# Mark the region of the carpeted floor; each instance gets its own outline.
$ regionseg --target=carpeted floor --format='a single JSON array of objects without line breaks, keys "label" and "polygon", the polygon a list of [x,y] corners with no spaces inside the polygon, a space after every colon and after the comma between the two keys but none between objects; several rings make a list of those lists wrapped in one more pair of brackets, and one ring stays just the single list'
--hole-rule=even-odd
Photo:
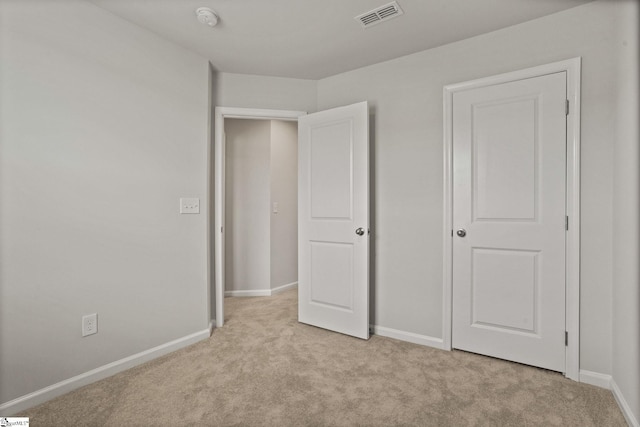
[{"label": "carpeted floor", "polygon": [[271,297],[226,299],[227,322],[223,328],[216,329],[210,339],[75,391],[19,414],[30,417],[32,426],[91,426],[114,425],[143,426],[425,426],[626,426],[623,416],[609,391],[569,380],[556,373],[459,351],[447,352],[376,336],[365,341],[297,323],[297,292],[293,290]]}]

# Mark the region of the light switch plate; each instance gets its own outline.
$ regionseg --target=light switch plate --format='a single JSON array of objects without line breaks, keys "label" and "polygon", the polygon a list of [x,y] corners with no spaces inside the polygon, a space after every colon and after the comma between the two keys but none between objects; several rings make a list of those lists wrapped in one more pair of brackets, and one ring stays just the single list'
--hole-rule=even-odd
[{"label": "light switch plate", "polygon": [[180,214],[200,214],[199,202],[199,198],[180,198]]}]

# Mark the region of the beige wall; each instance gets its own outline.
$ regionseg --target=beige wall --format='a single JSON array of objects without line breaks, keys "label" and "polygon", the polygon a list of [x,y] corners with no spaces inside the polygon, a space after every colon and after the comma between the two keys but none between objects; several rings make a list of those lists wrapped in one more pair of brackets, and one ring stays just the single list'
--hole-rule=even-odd
[{"label": "beige wall", "polygon": [[616,91],[615,14],[610,2],[595,2],[557,14],[491,33],[321,80],[318,84],[318,110],[365,100],[370,101],[373,126],[375,209],[375,258],[373,323],[380,326],[438,338],[442,336],[443,113],[442,89],[446,85],[579,56],[583,57],[582,114],[582,196],[581,369],[611,374],[612,222],[613,146],[615,130]]},{"label": "beige wall", "polygon": [[317,89],[317,82],[313,80],[273,77],[219,72],[214,75],[213,93],[215,105],[223,107],[235,107],[305,111],[310,113],[316,111]]},{"label": "beige wall", "polygon": [[298,219],[298,196],[297,175],[298,167],[297,144],[298,140],[297,127],[297,121],[279,121],[273,120],[271,124],[271,203],[278,203],[278,213],[271,212],[271,289],[298,282],[298,235],[297,231]]},{"label": "beige wall", "polygon": [[270,266],[271,262],[270,249],[270,195],[271,163],[270,159],[271,129],[271,121],[265,120],[225,119],[226,149],[225,198],[225,291],[265,290],[270,288]]},{"label": "beige wall", "polygon": [[[0,2],[0,352],[0,404],[151,348],[207,330],[207,162],[209,109],[208,61],[84,1],[55,2],[35,0]],[[201,215],[179,215],[179,197],[200,197]],[[81,316],[98,312],[98,335],[81,338]]]},{"label": "beige wall", "polygon": [[639,81],[640,77],[639,56],[640,49],[639,40],[640,7],[638,2],[633,0],[618,1],[618,36],[615,47],[620,57],[616,63],[618,88],[617,93],[618,98],[616,139],[614,147],[613,220],[613,260],[613,378],[634,415],[636,426],[640,421],[640,204],[640,94]]}]

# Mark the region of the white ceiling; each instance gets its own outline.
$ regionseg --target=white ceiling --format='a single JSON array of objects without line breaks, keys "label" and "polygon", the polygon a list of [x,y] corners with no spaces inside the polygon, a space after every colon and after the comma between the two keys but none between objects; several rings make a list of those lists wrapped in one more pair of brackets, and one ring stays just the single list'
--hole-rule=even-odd
[{"label": "white ceiling", "polygon": [[[520,23],[587,3],[593,0],[397,0],[405,15],[364,29],[354,17],[391,1],[387,0],[89,0],[96,5],[201,55],[209,59],[216,70],[227,72],[313,79],[318,79],[445,44]],[[199,23],[195,17],[195,9],[203,6],[213,8],[221,19],[214,29]]]}]

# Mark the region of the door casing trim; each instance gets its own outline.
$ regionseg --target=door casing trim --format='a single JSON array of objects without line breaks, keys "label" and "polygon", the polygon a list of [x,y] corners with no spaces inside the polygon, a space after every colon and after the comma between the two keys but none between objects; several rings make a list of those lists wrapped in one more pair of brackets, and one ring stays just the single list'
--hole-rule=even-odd
[{"label": "door casing trim", "polygon": [[565,261],[566,269],[565,327],[569,337],[565,355],[565,377],[579,382],[580,324],[579,312],[580,290],[580,98],[581,76],[581,58],[577,57],[561,61],[507,73],[445,86],[443,90],[444,143],[443,158],[444,189],[443,242],[443,312],[442,327],[443,347],[448,350],[452,350],[453,255],[452,251],[453,179],[453,95],[457,92],[566,71],[567,79],[567,98],[569,102],[569,113],[567,117],[566,211],[569,218],[569,229],[566,233]]},{"label": "door casing trim", "polygon": [[215,321],[216,327],[224,326],[224,295],[225,291],[224,260],[225,246],[223,228],[225,224],[224,214],[225,210],[225,180],[226,144],[224,132],[224,118],[297,121],[299,117],[308,113],[301,111],[228,107],[215,107],[214,128],[214,198],[214,247],[214,278],[215,300]]}]

